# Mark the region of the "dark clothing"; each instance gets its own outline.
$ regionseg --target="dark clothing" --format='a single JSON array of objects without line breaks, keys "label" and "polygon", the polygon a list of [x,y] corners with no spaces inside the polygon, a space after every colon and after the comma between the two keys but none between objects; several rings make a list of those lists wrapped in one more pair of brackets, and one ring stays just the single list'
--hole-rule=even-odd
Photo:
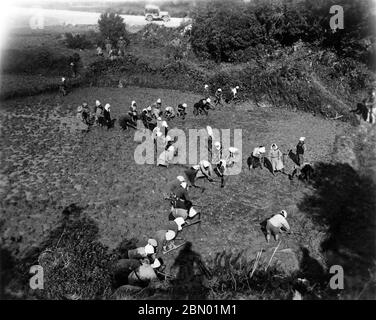
[{"label": "dark clothing", "polygon": [[212,162],[212,152],[213,140],[211,136],[209,136],[208,139],[208,154],[209,158],[208,161],[211,162]]},{"label": "dark clothing", "polygon": [[103,113],[104,117],[105,125],[106,123],[107,128],[110,128],[112,124],[110,112],[105,109],[104,109]]},{"label": "dark clothing", "polygon": [[190,168],[186,170],[185,171],[186,177],[187,175],[188,181],[192,184],[190,185],[195,185],[195,179],[198,172],[199,171],[195,169],[191,167],[192,168]]},{"label": "dark clothing", "polygon": [[305,149],[304,144],[303,142],[299,142],[296,147],[296,154],[298,158],[299,164],[297,165],[302,165],[304,161],[304,155]]},{"label": "dark clothing", "polygon": [[186,107],[185,109],[182,104],[179,104],[177,108],[177,114],[180,118],[181,116],[184,121],[186,115],[187,115],[186,111]]},{"label": "dark clothing", "polygon": [[208,115],[208,111],[207,111],[210,107],[206,106],[209,104],[203,102],[206,101],[201,99],[200,101],[194,104],[194,108],[193,112],[196,116],[200,114],[205,113],[207,115]]},{"label": "dark clothing", "polygon": [[174,208],[189,209],[191,205],[190,206],[191,201],[189,197],[188,193],[186,189],[179,185],[178,187],[174,188],[174,190],[171,190],[173,194],[174,194],[176,198],[177,199],[172,201],[172,204]]},{"label": "dark clothing", "polygon": [[215,99],[214,101],[215,105],[222,104],[222,92],[220,91],[216,91],[215,95]]}]

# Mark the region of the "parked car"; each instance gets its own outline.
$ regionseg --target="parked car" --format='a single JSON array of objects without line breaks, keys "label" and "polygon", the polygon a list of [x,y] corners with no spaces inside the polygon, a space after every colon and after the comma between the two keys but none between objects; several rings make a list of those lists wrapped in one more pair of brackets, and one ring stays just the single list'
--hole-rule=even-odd
[{"label": "parked car", "polygon": [[168,12],[166,11],[160,11],[159,7],[154,5],[146,5],[145,8],[145,19],[150,22],[156,20],[162,20],[165,22],[166,22],[170,21],[170,17]]}]

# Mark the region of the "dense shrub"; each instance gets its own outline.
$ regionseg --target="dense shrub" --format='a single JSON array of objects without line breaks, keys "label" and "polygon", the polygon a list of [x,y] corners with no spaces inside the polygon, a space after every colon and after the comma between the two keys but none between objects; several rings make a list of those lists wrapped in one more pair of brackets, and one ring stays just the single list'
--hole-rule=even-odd
[{"label": "dense shrub", "polygon": [[82,35],[78,34],[74,35],[71,33],[65,33],[65,42],[67,47],[73,49],[83,49],[81,50],[92,48],[93,46],[93,44],[89,41],[85,35]]},{"label": "dense shrub", "polygon": [[[369,65],[374,64],[376,35],[372,12],[373,5],[370,0],[361,1],[345,0],[318,1],[314,0],[294,1],[285,0],[281,1],[270,1],[266,3],[262,1],[253,1],[248,4],[241,2],[225,2],[211,1],[197,7],[193,14],[194,19],[191,40],[194,51],[202,57],[210,58],[218,62],[238,60],[242,51],[250,47],[254,47],[258,44],[273,44],[277,42],[283,46],[290,46],[300,40],[307,43],[314,43],[323,48],[331,48],[341,55],[351,57]],[[344,10],[344,22],[345,28],[334,32],[330,27],[329,21],[331,17],[330,10],[331,5],[341,5]]]},{"label": "dense shrub", "polygon": [[109,39],[115,47],[120,37],[123,37],[126,42],[128,42],[128,37],[125,24],[123,18],[119,15],[113,12],[106,12],[101,15],[98,21],[99,29],[103,39]]},{"label": "dense shrub", "polygon": [[4,61],[2,64],[2,71],[6,73],[23,74],[37,74],[60,75],[67,74],[69,71],[69,64],[72,58],[55,51],[44,48],[37,48],[30,50],[18,50],[14,49],[5,51],[4,56]]}]

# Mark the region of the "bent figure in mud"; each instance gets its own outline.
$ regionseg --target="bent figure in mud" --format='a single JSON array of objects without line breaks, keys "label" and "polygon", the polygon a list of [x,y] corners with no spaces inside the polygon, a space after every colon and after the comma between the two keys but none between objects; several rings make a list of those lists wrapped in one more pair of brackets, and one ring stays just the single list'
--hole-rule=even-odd
[{"label": "bent figure in mud", "polygon": [[251,166],[254,169],[258,167],[261,167],[259,168],[263,169],[264,162],[264,158],[266,150],[264,146],[260,146],[255,148],[254,148],[252,153],[250,157],[248,157],[247,162],[247,164],[250,171]]},{"label": "bent figure in mud", "polygon": [[186,107],[187,109],[187,104],[185,103],[181,104],[180,103],[177,107],[177,117],[181,117],[184,121],[185,119],[186,114],[187,116]]},{"label": "bent figure in mud", "polygon": [[262,222],[262,229],[264,233],[266,236],[266,241],[269,243],[272,234],[276,242],[279,240],[279,235],[281,232],[290,231],[290,227],[286,219],[287,217],[287,211],[283,210],[277,214],[266,220],[266,224]]},{"label": "bent figure in mud", "polygon": [[170,190],[171,200],[171,206],[172,204],[170,215],[170,220],[173,220],[181,216],[184,220],[193,219],[196,215],[200,220],[200,213],[194,209],[188,193],[187,187],[187,183],[183,176],[177,176],[177,183],[173,183],[173,184]]},{"label": "bent figure in mud", "polygon": [[206,115],[208,115],[208,110],[213,109],[214,111],[214,108],[211,104],[211,102],[210,98],[206,98],[208,99],[202,99],[196,103],[194,105],[193,114],[196,116],[203,113]]},{"label": "bent figure in mud", "polygon": [[199,164],[193,166],[186,170],[185,171],[186,177],[187,175],[188,180],[193,187],[200,188],[204,190],[204,188],[200,187],[195,184],[196,180],[200,178],[205,178],[209,180],[211,182],[213,182],[213,170],[211,165],[207,160],[203,160],[199,162]]}]

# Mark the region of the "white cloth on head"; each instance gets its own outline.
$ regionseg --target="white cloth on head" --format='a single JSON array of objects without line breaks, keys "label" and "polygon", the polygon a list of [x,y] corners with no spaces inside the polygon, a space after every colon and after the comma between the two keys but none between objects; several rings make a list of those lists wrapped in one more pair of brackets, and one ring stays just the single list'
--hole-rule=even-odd
[{"label": "white cloth on head", "polygon": [[108,111],[110,111],[110,104],[107,103],[105,106],[105,110]]}]

